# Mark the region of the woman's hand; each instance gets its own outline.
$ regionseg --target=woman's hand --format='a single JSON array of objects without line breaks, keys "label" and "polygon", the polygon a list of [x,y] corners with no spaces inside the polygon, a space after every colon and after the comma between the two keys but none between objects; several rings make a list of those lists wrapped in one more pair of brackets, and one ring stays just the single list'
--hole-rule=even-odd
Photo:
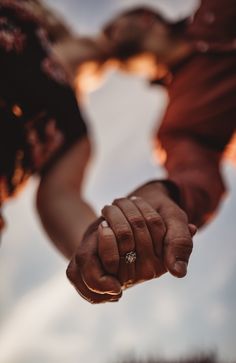
[{"label": "woman's hand", "polygon": [[91,302],[96,303],[119,300],[123,289],[144,281],[159,277],[168,271],[176,277],[182,277],[186,275],[188,261],[192,251],[192,238],[196,231],[196,227],[188,223],[187,216],[170,197],[162,185],[150,184],[137,189],[133,194],[140,195],[115,200],[112,206],[103,207],[102,214],[106,221],[100,218],[86,233],[67,271],[68,277],[82,297]]},{"label": "woman's hand", "polygon": [[166,231],[165,226],[159,214],[147,203],[141,198],[124,198],[115,200],[112,206],[106,206],[102,212],[105,222],[101,218],[91,225],[85,234],[73,259],[68,268],[67,275],[69,279],[75,287],[80,295],[88,301],[94,303],[98,303],[110,301],[118,301],[122,294],[122,290],[135,284],[144,281],[160,276],[167,271],[163,263],[163,239]]},{"label": "woman's hand", "polygon": [[[105,270],[98,255],[98,228],[103,228],[98,226],[103,224],[102,219],[100,218],[90,225],[78,247],[76,252],[69,265],[67,271],[67,276],[78,292],[84,299],[91,303],[98,303],[118,301],[122,295],[121,285],[116,277]],[[105,231],[103,232],[104,244],[108,247],[102,256],[106,261],[106,251],[109,253],[108,259],[113,255],[114,251],[109,245],[109,240]]]}]

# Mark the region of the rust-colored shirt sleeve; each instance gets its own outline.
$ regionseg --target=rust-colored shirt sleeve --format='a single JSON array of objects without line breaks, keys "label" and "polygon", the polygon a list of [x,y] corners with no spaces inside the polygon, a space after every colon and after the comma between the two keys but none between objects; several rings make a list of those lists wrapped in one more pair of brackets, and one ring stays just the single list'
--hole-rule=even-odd
[{"label": "rust-colored shirt sleeve", "polygon": [[236,85],[235,54],[196,54],[174,69],[174,81],[169,87],[169,105],[158,133],[158,140],[166,154],[165,166],[167,170],[169,178],[176,183],[180,192],[180,205],[187,213],[191,222],[199,226],[205,223],[216,209],[224,192],[225,188],[220,169],[220,162],[223,152],[235,129],[236,121]]},{"label": "rust-colored shirt sleeve", "polygon": [[235,24],[236,18],[236,0],[202,0],[199,8],[188,27],[187,32],[188,37],[196,44],[196,48],[201,52],[207,52],[208,50],[223,51],[236,51],[236,28]]}]

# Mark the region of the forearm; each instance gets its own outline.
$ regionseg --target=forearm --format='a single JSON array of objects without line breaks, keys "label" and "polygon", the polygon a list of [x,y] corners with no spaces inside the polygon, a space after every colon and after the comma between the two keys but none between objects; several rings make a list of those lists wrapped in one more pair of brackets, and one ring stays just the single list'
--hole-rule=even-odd
[{"label": "forearm", "polygon": [[183,138],[174,140],[172,146],[170,140],[166,145],[167,159],[165,165],[168,174],[168,178],[176,185],[176,200],[179,205],[187,214],[190,222],[195,224],[199,227],[209,220],[210,216],[215,212],[225,192],[225,187],[220,168],[220,160],[221,154],[190,139],[185,139]]},{"label": "forearm", "polygon": [[178,144],[174,152],[168,154],[168,158],[165,166],[168,173],[168,179],[159,180],[148,182],[132,192],[130,195],[135,195],[143,198],[156,209],[160,204],[165,203],[167,199],[171,199],[175,203],[187,214],[189,222],[194,224],[199,227],[208,221],[216,210],[224,194],[225,188],[221,174],[219,164],[219,156],[215,153],[193,144],[185,144],[183,142]]},{"label": "forearm", "polygon": [[38,192],[37,199],[37,206],[42,223],[51,240],[60,252],[67,258],[71,258],[83,236],[88,226],[95,220],[96,216],[91,207],[83,200],[81,198],[77,190],[70,188],[63,188],[55,186],[55,185],[51,188],[45,185],[41,185]]},{"label": "forearm", "polygon": [[97,217],[92,209],[83,199],[81,195],[82,184],[86,167],[90,154],[90,144],[89,140],[86,136],[73,146],[48,172],[41,180],[37,195],[37,206],[42,223],[49,236],[55,245],[66,257],[70,258],[81,241],[84,233],[90,223]]}]

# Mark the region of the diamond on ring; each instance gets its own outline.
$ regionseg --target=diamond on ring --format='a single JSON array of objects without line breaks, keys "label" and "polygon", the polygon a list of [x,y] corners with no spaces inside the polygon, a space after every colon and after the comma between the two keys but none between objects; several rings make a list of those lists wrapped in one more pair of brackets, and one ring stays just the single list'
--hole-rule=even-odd
[{"label": "diamond on ring", "polygon": [[128,253],[125,255],[125,261],[127,264],[131,264],[135,262],[136,260],[136,252],[134,251],[132,251]]}]

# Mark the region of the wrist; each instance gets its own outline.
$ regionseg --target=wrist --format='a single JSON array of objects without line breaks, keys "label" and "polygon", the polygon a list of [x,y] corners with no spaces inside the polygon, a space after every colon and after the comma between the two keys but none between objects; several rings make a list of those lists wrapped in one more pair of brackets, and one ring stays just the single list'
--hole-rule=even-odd
[{"label": "wrist", "polygon": [[180,203],[180,192],[178,186],[172,181],[168,179],[165,179],[161,180],[153,180],[146,183],[131,193],[130,193],[129,197],[134,196],[140,197],[147,201],[147,202],[155,208],[157,203],[159,204],[162,200],[167,200],[172,201],[179,205]]}]

